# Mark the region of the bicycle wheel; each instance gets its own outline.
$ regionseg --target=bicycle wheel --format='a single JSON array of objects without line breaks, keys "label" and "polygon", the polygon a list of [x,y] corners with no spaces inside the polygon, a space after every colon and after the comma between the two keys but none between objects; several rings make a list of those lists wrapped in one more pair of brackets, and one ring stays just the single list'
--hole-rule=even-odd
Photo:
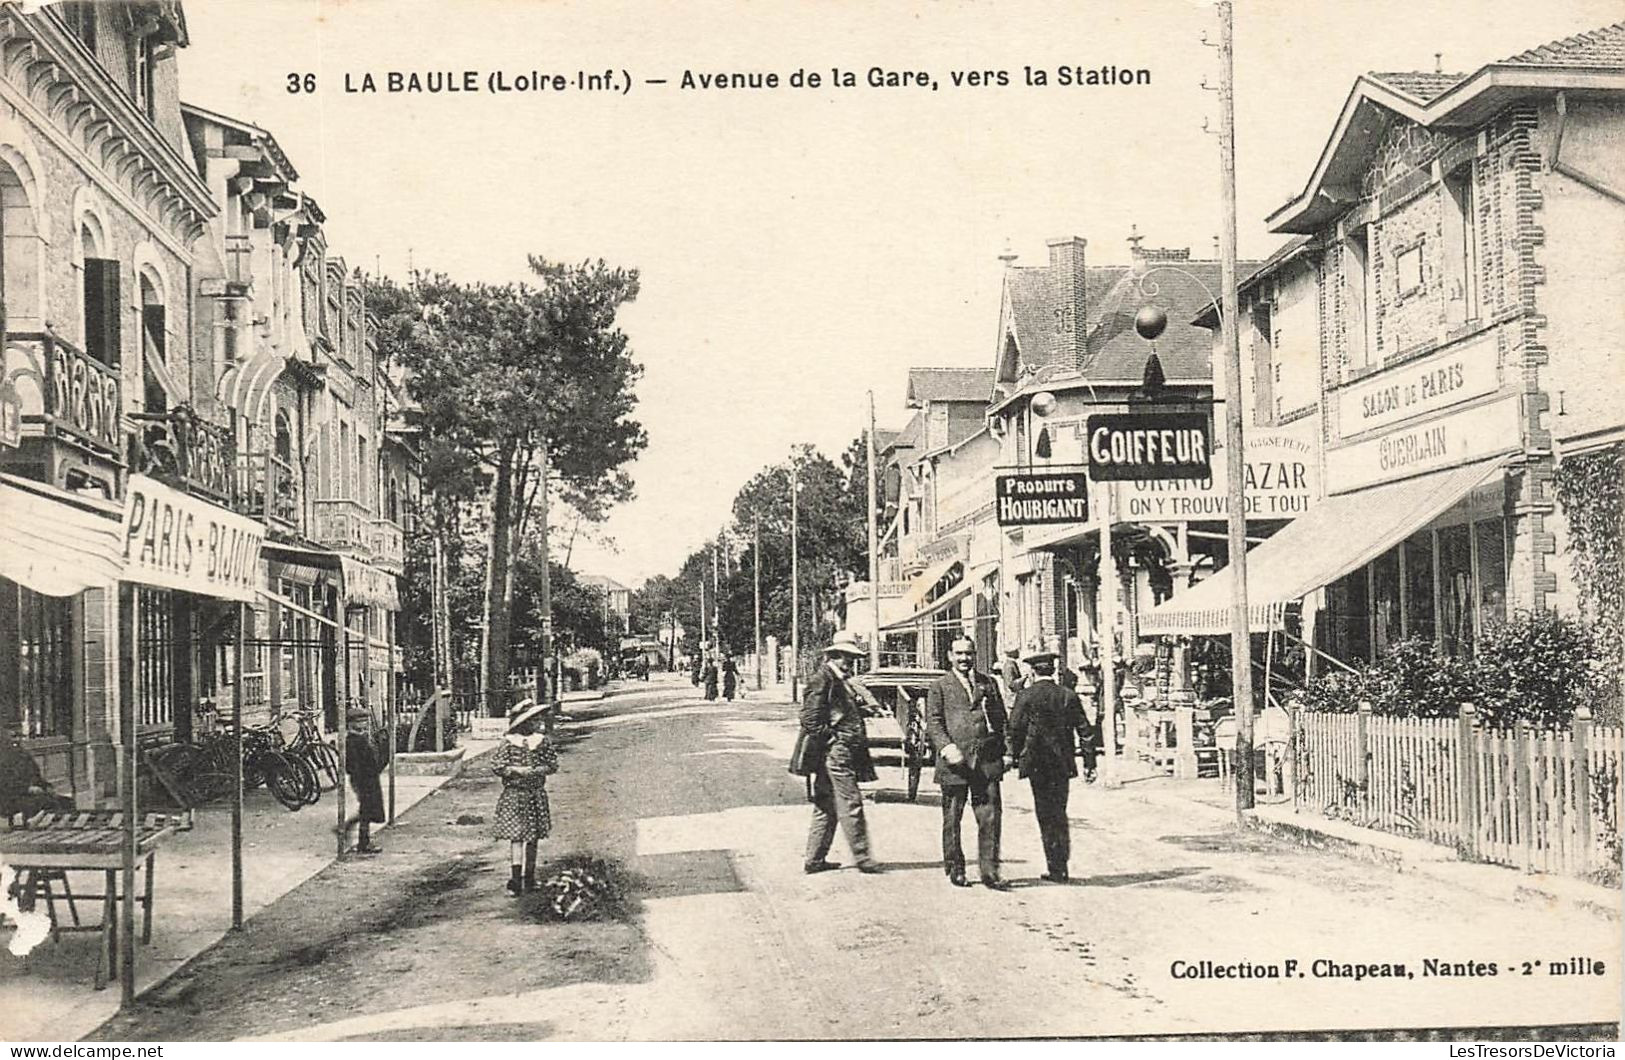
[{"label": "bicycle wheel", "polygon": [[277,751],[266,749],[255,756],[260,772],[273,796],[289,810],[298,811],[306,804],[302,781],[295,768],[286,757]]},{"label": "bicycle wheel", "polygon": [[288,758],[300,775],[305,805],[314,805],[320,800],[321,786],[319,773],[308,752],[287,754]]},{"label": "bicycle wheel", "polygon": [[321,740],[310,744],[310,754],[317,767],[319,775],[324,776],[327,788],[335,788],[340,781],[339,763],[336,749],[331,745]]}]

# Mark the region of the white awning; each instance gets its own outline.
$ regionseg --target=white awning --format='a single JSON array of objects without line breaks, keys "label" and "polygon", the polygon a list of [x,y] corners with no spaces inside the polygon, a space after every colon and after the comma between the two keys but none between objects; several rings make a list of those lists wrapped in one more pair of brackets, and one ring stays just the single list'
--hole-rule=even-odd
[{"label": "white awning", "polygon": [[981,581],[998,568],[998,562],[988,562],[968,571],[962,579],[935,600],[916,611],[906,618],[883,627],[884,632],[904,630],[958,602],[975,589]]},{"label": "white awning", "polygon": [[962,559],[956,556],[934,563],[913,579],[903,597],[904,606],[917,609],[923,602],[926,595],[954,565],[961,563]]},{"label": "white awning", "polygon": [[0,576],[38,593],[50,596],[72,596],[86,589],[113,585],[119,580],[121,564],[121,510],[110,505],[104,507],[41,483],[9,476],[0,476]]},{"label": "white awning", "polygon": [[348,603],[354,605],[377,606],[389,611],[398,611],[400,607],[395,576],[365,563],[341,555],[345,597]]},{"label": "white awning", "polygon": [[[1253,633],[1281,629],[1285,607],[1371,561],[1438,517],[1478,486],[1502,473],[1502,459],[1494,459],[1325,499],[1251,551],[1246,556],[1249,624]],[[1138,628],[1141,635],[1221,635],[1230,632],[1231,568],[1227,568],[1139,617]]]}]

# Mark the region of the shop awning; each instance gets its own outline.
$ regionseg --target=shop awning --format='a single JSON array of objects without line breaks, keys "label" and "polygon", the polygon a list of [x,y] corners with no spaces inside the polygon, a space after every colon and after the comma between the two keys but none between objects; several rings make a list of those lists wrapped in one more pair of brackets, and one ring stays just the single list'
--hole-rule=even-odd
[{"label": "shop awning", "polygon": [[904,606],[916,608],[922,605],[926,595],[954,565],[963,562],[959,557],[953,557],[938,562],[931,565],[911,582],[903,597]]},{"label": "shop awning", "polygon": [[349,604],[375,606],[391,611],[398,611],[400,607],[395,576],[357,560],[341,556],[345,597]]},{"label": "shop awning", "polygon": [[[1495,459],[1325,499],[1247,554],[1249,627],[1255,633],[1281,628],[1286,606],[1375,559],[1439,516],[1477,487],[1502,472],[1502,460]],[[1138,629],[1142,635],[1221,635],[1230,632],[1231,569],[1227,568],[1138,618]]]},{"label": "shop awning", "polygon": [[119,580],[121,565],[121,510],[116,506],[88,501],[44,484],[9,476],[0,476],[0,576],[38,593],[50,596],[71,596],[89,588],[113,585]]},{"label": "shop awning", "polygon": [[900,621],[882,627],[883,632],[906,630],[959,601],[976,589],[980,582],[999,567],[997,562],[989,562],[968,570],[962,579],[936,599]]},{"label": "shop awning", "polygon": [[127,482],[121,541],[129,545],[121,549],[123,562],[119,577],[122,581],[249,603],[255,602],[257,590],[263,586],[260,558],[265,528],[255,520],[175,489],[138,473]]}]

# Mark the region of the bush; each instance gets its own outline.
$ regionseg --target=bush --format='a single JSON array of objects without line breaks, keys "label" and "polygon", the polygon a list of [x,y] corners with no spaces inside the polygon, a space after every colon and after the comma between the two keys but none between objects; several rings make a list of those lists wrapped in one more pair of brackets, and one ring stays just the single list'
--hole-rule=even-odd
[{"label": "bush", "polygon": [[1473,702],[1487,723],[1504,727],[1521,719],[1543,727],[1567,725],[1579,705],[1598,707],[1610,680],[1617,682],[1617,664],[1603,660],[1597,641],[1582,622],[1550,612],[1519,612],[1506,622],[1486,629],[1473,659],[1457,659],[1439,653],[1431,640],[1411,638],[1393,643],[1378,661],[1351,673],[1341,670],[1317,676],[1306,684],[1301,696],[1306,709],[1328,712],[1353,712],[1361,700],[1370,700],[1374,714],[1401,717],[1455,717],[1462,702]]}]

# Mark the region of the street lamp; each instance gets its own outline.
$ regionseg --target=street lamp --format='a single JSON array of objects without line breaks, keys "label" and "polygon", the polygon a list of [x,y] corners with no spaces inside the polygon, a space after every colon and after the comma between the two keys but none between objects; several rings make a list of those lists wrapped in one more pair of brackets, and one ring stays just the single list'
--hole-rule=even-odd
[{"label": "street lamp", "polygon": [[[1236,321],[1235,234],[1233,167],[1229,137],[1225,140],[1227,210],[1225,238],[1221,240],[1221,300],[1194,274],[1177,266],[1159,265],[1137,275],[1135,285],[1148,300],[1160,291],[1150,275],[1159,272],[1174,272],[1198,285],[1218,312],[1225,354],[1225,426],[1227,509],[1227,542],[1231,572],[1231,616],[1232,696],[1237,724],[1236,807],[1238,815],[1254,806],[1253,747],[1253,716],[1250,631],[1246,574],[1245,468],[1239,346]],[[1160,335],[1166,324],[1166,313],[1148,304],[1135,316],[1136,331],[1150,342]],[[1161,388],[1162,373],[1154,353],[1147,363],[1145,389]],[[1221,4],[1225,42],[1229,40],[1229,4]],[[1229,80],[1227,42],[1225,46],[1226,85]],[[1226,127],[1232,123],[1226,94]]]}]

